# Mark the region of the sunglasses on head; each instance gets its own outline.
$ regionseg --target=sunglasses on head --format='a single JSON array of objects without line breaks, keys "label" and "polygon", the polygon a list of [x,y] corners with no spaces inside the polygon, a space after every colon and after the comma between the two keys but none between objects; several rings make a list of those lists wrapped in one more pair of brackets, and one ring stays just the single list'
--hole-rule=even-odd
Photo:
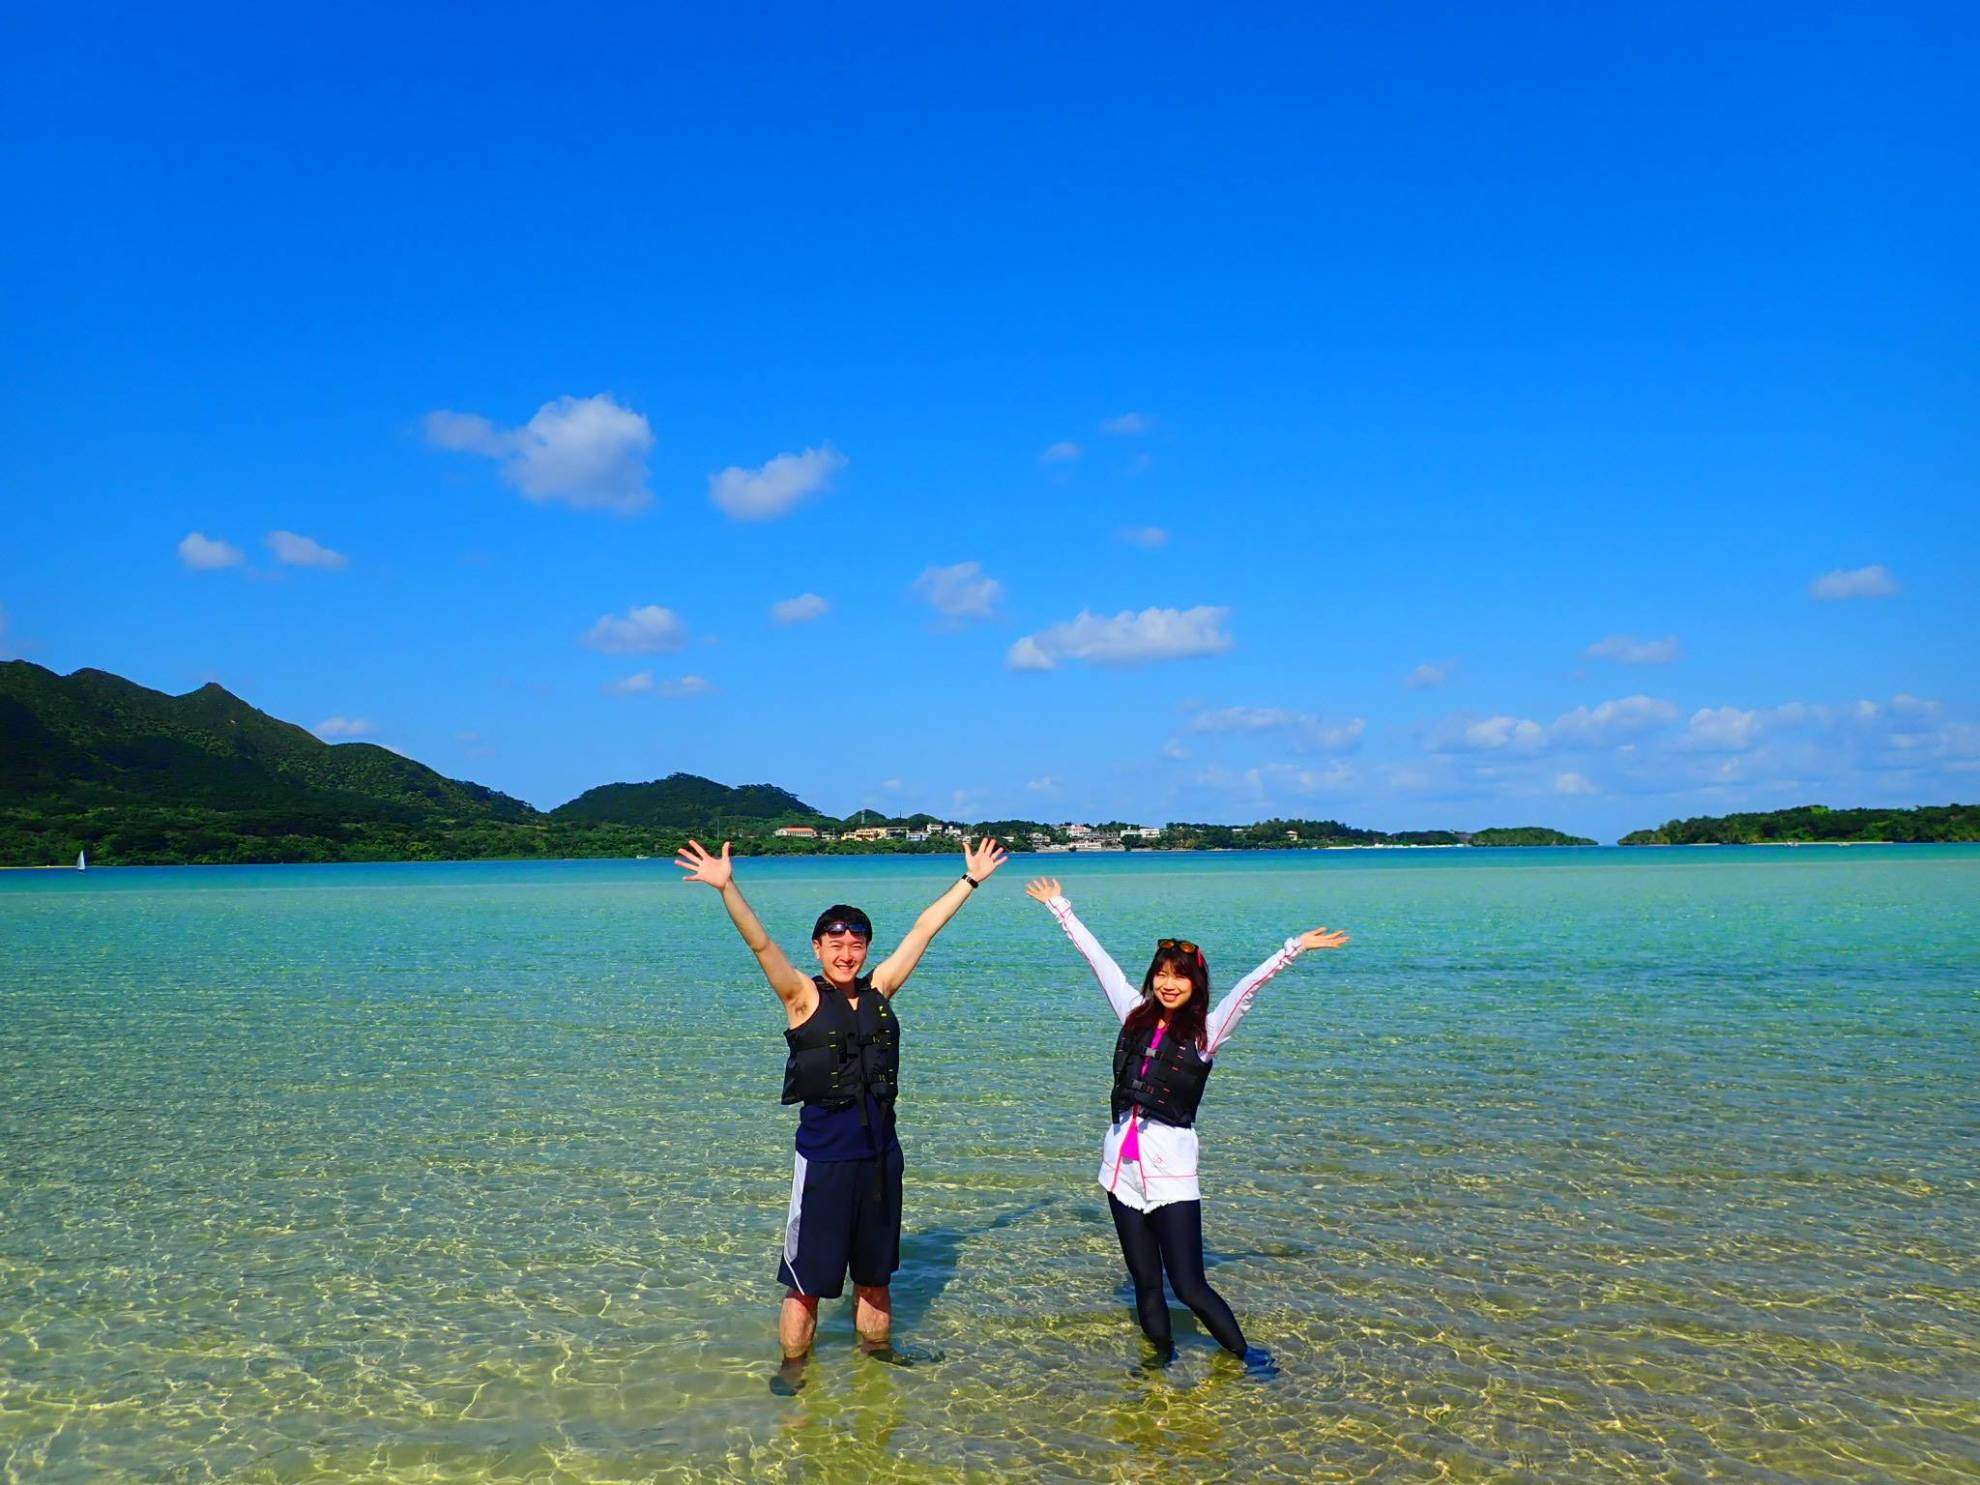
[{"label": "sunglasses on head", "polygon": [[1179,950],[1183,953],[1200,959],[1202,956],[1200,948],[1193,942],[1186,939],[1163,938],[1158,940],[1158,950]]},{"label": "sunglasses on head", "polygon": [[834,934],[851,934],[864,940],[869,937],[868,932],[860,926],[842,921],[834,921],[823,926],[817,936],[822,937]]}]

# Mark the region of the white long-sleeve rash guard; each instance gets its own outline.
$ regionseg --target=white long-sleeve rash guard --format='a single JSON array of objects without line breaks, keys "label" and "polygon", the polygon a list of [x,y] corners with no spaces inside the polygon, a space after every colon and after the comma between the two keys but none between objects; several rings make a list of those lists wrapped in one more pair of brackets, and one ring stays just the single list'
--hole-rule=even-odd
[{"label": "white long-sleeve rash guard", "polygon": [[[1103,1142],[1099,1184],[1126,1205],[1145,1212],[1173,1202],[1200,1200],[1198,1177],[1199,1144],[1195,1128],[1179,1128],[1132,1110],[1113,1122]],[[1237,983],[1210,1011],[1206,1022],[1204,1047],[1196,1053],[1206,1061],[1212,1060],[1250,1008],[1261,988],[1302,953],[1300,939],[1292,936],[1273,955]],[[1089,966],[1119,1020],[1124,1022],[1143,997],[1075,914],[1063,895],[1052,897],[1046,904]],[[1123,1162],[1120,1152],[1132,1118],[1135,1122],[1139,1158]]]}]

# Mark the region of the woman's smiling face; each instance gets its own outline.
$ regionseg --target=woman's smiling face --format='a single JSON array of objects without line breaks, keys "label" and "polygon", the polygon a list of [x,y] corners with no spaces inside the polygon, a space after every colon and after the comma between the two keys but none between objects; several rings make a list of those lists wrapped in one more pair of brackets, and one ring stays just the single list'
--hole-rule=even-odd
[{"label": "woman's smiling face", "polygon": [[1194,989],[1191,979],[1170,963],[1164,963],[1153,972],[1152,991],[1165,1011],[1172,1012],[1187,1003]]}]

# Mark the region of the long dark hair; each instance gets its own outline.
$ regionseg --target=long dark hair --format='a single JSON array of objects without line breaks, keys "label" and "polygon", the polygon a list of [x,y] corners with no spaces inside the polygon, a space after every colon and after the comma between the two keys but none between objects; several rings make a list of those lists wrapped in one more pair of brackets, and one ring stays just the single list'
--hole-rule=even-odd
[{"label": "long dark hair", "polygon": [[[1210,988],[1206,962],[1200,950],[1188,954],[1178,944],[1158,948],[1143,979],[1142,1000],[1128,1015],[1124,1024],[1130,1033],[1138,1035],[1150,1028],[1164,1015],[1169,1016],[1169,1026],[1164,1036],[1201,1049],[1205,1039]],[[1190,997],[1173,1012],[1166,1011],[1153,992],[1155,974],[1165,966],[1189,979],[1193,989]]]}]

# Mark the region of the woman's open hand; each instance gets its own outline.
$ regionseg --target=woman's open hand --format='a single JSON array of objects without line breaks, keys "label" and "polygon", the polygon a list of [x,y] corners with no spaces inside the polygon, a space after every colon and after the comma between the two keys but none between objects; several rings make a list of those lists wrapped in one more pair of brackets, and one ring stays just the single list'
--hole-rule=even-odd
[{"label": "woman's open hand", "polygon": [[1342,931],[1331,931],[1324,927],[1318,927],[1302,934],[1299,941],[1303,950],[1333,949],[1342,947],[1350,941],[1350,936]]},{"label": "woman's open hand", "polygon": [[1062,895],[1060,882],[1055,878],[1039,877],[1028,883],[1025,889],[1026,894],[1042,904],[1048,903],[1051,898]]},{"label": "woman's open hand", "polygon": [[965,844],[965,872],[973,880],[980,884],[1004,864],[1009,857],[994,838],[987,837],[980,840],[973,846]]},{"label": "woman's open hand", "polygon": [[711,854],[697,841],[691,839],[678,855],[674,864],[688,873],[682,880],[687,883],[699,882],[720,890],[728,886],[734,877],[729,842],[724,841],[720,857]]}]

